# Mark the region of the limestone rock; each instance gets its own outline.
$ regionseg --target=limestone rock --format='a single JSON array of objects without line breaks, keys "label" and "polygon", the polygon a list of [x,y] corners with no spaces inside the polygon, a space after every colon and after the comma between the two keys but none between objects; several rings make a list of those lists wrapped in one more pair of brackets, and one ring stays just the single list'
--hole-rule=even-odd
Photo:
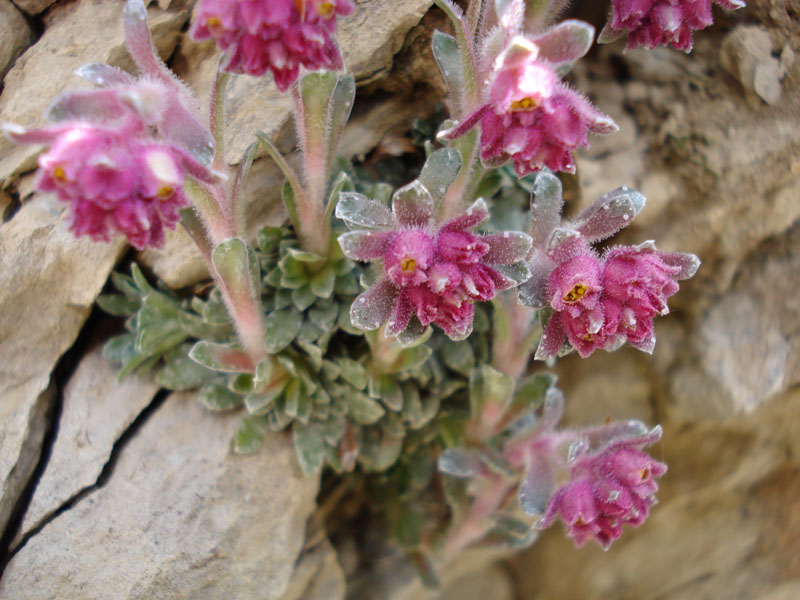
[{"label": "limestone rock", "polygon": [[[40,39],[21,56],[5,77],[3,91],[0,97],[0,112],[5,120],[29,127],[43,124],[45,109],[64,90],[91,86],[73,74],[78,67],[90,62],[103,62],[131,70],[134,66],[124,47],[121,19],[122,4],[114,0],[79,0],[54,7],[45,17],[45,30]],[[188,18],[187,10],[167,12],[153,6],[149,11],[151,28],[157,48],[162,57],[170,56],[177,42],[179,33]],[[34,159],[39,150],[35,147],[14,145],[4,137],[0,137],[0,180],[6,188],[11,178],[35,166]],[[90,26],[92,35],[85,35]]]},{"label": "limestone rock", "polygon": [[39,455],[40,447],[31,447],[33,438],[41,438],[42,393],[50,386],[50,374],[59,357],[72,345],[111,269],[121,254],[124,245],[118,240],[109,245],[92,243],[87,239],[75,240],[63,222],[63,208],[50,196],[41,196],[23,206],[11,221],[0,225],[0,341],[0,412],[0,479],[3,483],[0,518],[0,526],[5,526],[9,511],[19,493]]},{"label": "limestone rock", "polygon": [[288,589],[278,600],[345,600],[345,580],[344,575],[337,559],[337,555],[329,541],[323,537],[320,543],[312,548],[303,551],[298,561]]},{"label": "limestone rock", "polygon": [[305,478],[300,471],[288,436],[269,436],[260,451],[244,457],[232,454],[230,439],[241,415],[214,415],[203,410],[191,394],[173,394],[147,420],[123,450],[108,482],[47,524],[22,547],[8,565],[0,582],[0,596],[21,600],[56,596],[89,600],[123,599],[204,600],[278,599],[288,588],[318,487],[317,479]]},{"label": "limestone rock", "polygon": [[0,38],[4,42],[0,46],[0,81],[6,73],[16,58],[28,45],[31,34],[30,28],[22,15],[9,0],[0,0]]},{"label": "limestone rock", "polygon": [[57,1],[55,0],[14,0],[14,4],[29,15],[34,16],[39,14]]},{"label": "limestone rock", "polygon": [[739,25],[724,39],[721,48],[721,64],[740,81],[751,103],[758,105],[760,99],[770,105],[777,103],[781,95],[781,61],[772,55],[772,42],[767,30],[756,25]]},{"label": "limestone rock", "polygon": [[38,482],[24,518],[18,540],[81,491],[94,484],[110,456],[114,444],[152,399],[159,386],[150,378],[137,378],[131,375],[118,383],[116,379],[116,368],[103,357],[101,348],[97,348],[82,359],[76,371],[67,384],[63,394],[63,402],[55,440],[45,470]]}]

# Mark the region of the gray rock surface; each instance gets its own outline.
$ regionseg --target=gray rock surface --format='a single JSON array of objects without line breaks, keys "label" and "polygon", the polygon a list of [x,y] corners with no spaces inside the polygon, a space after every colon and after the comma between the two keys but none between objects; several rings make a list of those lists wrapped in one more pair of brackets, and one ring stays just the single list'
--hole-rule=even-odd
[{"label": "gray rock surface", "polygon": [[22,527],[16,538],[20,539],[78,493],[94,484],[108,460],[115,443],[145,407],[149,405],[158,389],[157,385],[152,379],[129,376],[119,383],[116,378],[117,366],[110,364],[102,355],[102,348],[97,348],[83,358],[64,390],[57,434],[45,469],[38,482],[25,514]]},{"label": "gray rock surface", "polygon": [[47,403],[41,395],[50,385],[50,373],[61,355],[72,345],[111,269],[122,253],[123,244],[118,240],[109,245],[93,243],[86,239],[76,241],[63,222],[63,208],[51,196],[41,196],[23,206],[10,222],[0,224],[0,399],[0,481],[3,485],[0,503],[0,526],[5,527],[9,511],[17,499],[40,453],[40,444],[43,427],[42,417]]},{"label": "gray rock surface", "polygon": [[26,20],[13,4],[8,0],[0,0],[0,38],[3,42],[0,46],[0,79],[4,76],[16,58],[27,46],[30,40],[31,34],[30,28]]},{"label": "gray rock surface", "polygon": [[279,598],[288,588],[303,541],[307,518],[314,507],[318,481],[301,475],[291,445],[284,436],[269,436],[260,451],[248,456],[233,455],[230,443],[239,415],[209,415],[190,394],[174,394],[147,420],[123,450],[109,482],[54,519],[28,541],[13,558],[0,581],[0,596],[17,600],[57,597],[89,599],[242,600]]}]

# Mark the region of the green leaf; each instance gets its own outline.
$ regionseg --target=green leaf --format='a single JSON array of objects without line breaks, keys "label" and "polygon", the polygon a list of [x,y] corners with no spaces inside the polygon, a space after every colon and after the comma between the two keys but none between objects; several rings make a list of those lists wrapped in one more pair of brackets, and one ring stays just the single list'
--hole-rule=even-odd
[{"label": "green leaf", "polygon": [[228,383],[228,388],[235,393],[244,396],[253,391],[254,383],[254,375],[251,373],[238,373],[229,378]]},{"label": "green leaf", "polygon": [[194,389],[200,386],[216,375],[216,373],[200,365],[186,356],[181,356],[168,362],[156,375],[156,381],[161,387],[175,391],[182,391]]},{"label": "green leaf", "polygon": [[272,383],[268,388],[260,392],[253,392],[247,395],[244,402],[248,412],[257,415],[263,415],[270,409],[277,398],[281,396],[287,383],[291,380],[285,378]]},{"label": "green leaf", "polygon": [[295,450],[301,467],[306,476],[314,475],[320,471],[324,462],[326,454],[324,438],[318,426],[314,424],[307,425],[296,423],[293,427],[293,438]]},{"label": "green leaf", "polygon": [[436,29],[433,36],[433,53],[440,70],[451,93],[457,94],[465,89],[465,76],[458,44],[455,38]]},{"label": "green leaf", "polygon": [[96,301],[99,307],[107,313],[119,317],[126,317],[132,315],[140,308],[141,304],[140,299],[117,294],[105,294],[97,297]]},{"label": "green leaf", "polygon": [[135,345],[136,335],[131,333],[127,333],[111,337],[105,344],[103,350],[103,354],[106,360],[113,363],[121,363],[128,359],[135,354]]},{"label": "green leaf", "polygon": [[233,333],[233,328],[229,322],[222,324],[212,324],[196,314],[181,310],[177,314],[177,320],[183,330],[192,337],[209,341],[221,342],[231,337]]},{"label": "green leaf", "polygon": [[361,424],[368,425],[375,423],[385,414],[385,410],[381,407],[379,403],[360,392],[354,392],[347,395],[344,399],[348,407],[350,416],[357,422]]},{"label": "green leaf", "polygon": [[243,403],[244,397],[231,391],[226,386],[219,383],[207,383],[200,388],[197,395],[198,400],[206,409],[217,412],[221,412],[233,410],[239,408]]},{"label": "green leaf", "polygon": [[336,279],[336,274],[333,268],[329,266],[320,270],[311,277],[310,284],[312,292],[318,297],[323,298],[329,298],[334,290]]},{"label": "green leaf", "polygon": [[301,313],[311,306],[316,301],[316,296],[310,285],[302,285],[304,286],[292,290],[292,301],[294,305]]},{"label": "green leaf", "polygon": [[406,421],[410,425],[412,429],[417,429],[424,424],[424,417],[421,398],[418,387],[411,382],[405,382],[402,386],[404,400],[402,413]]},{"label": "green leaf", "polygon": [[419,178],[419,182],[425,186],[433,198],[435,206],[439,206],[444,196],[460,171],[462,164],[461,154],[455,148],[443,148],[432,153],[426,161]]},{"label": "green leaf", "polygon": [[487,365],[483,365],[480,369],[473,371],[470,381],[469,389],[471,413],[474,418],[480,418],[485,405],[491,405],[496,408],[493,412],[501,414],[506,410],[510,402],[513,388],[513,382],[512,378]]},{"label": "green leaf", "polygon": [[440,353],[444,362],[449,368],[466,377],[469,377],[475,365],[475,358],[473,349],[469,342],[465,341],[455,342],[447,339],[442,346]]},{"label": "green leaf", "polygon": [[[327,165],[332,165],[336,157],[341,136],[349,117],[354,103],[356,86],[354,76],[351,74],[339,75],[334,91],[330,108],[330,114],[328,122],[329,140],[329,153],[327,161]],[[325,222],[330,222],[329,216]]]},{"label": "green leaf", "polygon": [[339,358],[337,363],[341,371],[341,376],[356,389],[362,390],[366,387],[367,381],[367,372],[363,365],[349,358]]},{"label": "green leaf", "polygon": [[376,382],[376,387],[379,397],[385,406],[391,410],[397,412],[402,411],[404,401],[403,392],[395,377],[388,375],[381,375]]},{"label": "green leaf", "polygon": [[118,272],[112,272],[111,277],[114,286],[127,297],[131,299],[140,301],[143,295],[143,294],[136,285],[134,279]]},{"label": "green leaf", "polygon": [[290,309],[271,312],[265,319],[266,341],[267,351],[274,354],[284,349],[294,340],[303,324],[303,314]]},{"label": "green leaf", "polygon": [[189,353],[189,357],[193,360],[207,368],[215,371],[226,372],[254,372],[255,366],[249,356],[240,350],[231,347],[231,346],[209,342],[201,341],[195,344]]},{"label": "green leaf", "polygon": [[404,349],[400,354],[398,358],[392,366],[390,372],[395,373],[405,371],[413,371],[423,365],[430,357],[432,353],[432,349],[426,345],[421,345]]},{"label": "green leaf", "polygon": [[228,288],[232,297],[253,293],[253,280],[258,278],[253,271],[254,266],[258,263],[250,258],[250,252],[246,243],[241,238],[229,238],[216,246],[212,253],[212,261],[217,272]]},{"label": "green leaf", "polygon": [[529,376],[519,381],[515,387],[513,399],[514,405],[522,406],[530,410],[535,410],[539,408],[544,401],[547,390],[556,384],[556,375],[549,373],[538,373]]},{"label": "green leaf", "polygon": [[320,308],[319,303],[307,313],[311,322],[324,331],[330,331],[335,325],[339,310],[339,305],[334,302]]},{"label": "green leaf", "polygon": [[269,430],[266,420],[263,416],[255,416],[251,415],[243,418],[234,439],[234,450],[238,453],[244,454],[253,452],[258,449]]},{"label": "green leaf", "polygon": [[432,334],[432,329],[430,326],[424,327],[415,316],[412,316],[406,329],[397,336],[398,340],[403,347],[409,348],[423,344],[429,339]]}]

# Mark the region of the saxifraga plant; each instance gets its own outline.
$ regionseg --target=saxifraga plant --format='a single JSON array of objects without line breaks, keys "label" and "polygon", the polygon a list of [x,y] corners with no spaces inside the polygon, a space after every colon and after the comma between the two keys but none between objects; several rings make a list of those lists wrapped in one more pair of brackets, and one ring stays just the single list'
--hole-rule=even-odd
[{"label": "saxifraga plant", "polygon": [[[629,224],[644,207],[645,197],[626,186],[603,195],[575,219],[563,220],[560,171],[575,172],[573,150],[588,145],[588,134],[612,134],[617,125],[562,79],[593,43],[594,28],[578,20],[556,21],[567,0],[471,0],[465,12],[449,0],[434,1],[452,22],[453,34],[436,31],[432,49],[448,88],[449,117],[425,146],[427,159],[417,179],[398,187],[365,178],[336,152],[355,99],[355,80],[346,72],[335,36],[337,19],[355,10],[352,0],[201,0],[190,33],[197,39],[213,38],[224,52],[212,91],[209,123],[204,123],[192,94],[154,53],[143,0],[127,0],[123,16],[127,46],[140,71],[139,77],[96,62],[77,70],[97,88],[66,92],[47,111],[52,125],[34,130],[6,123],[3,130],[16,142],[49,146],[39,159],[38,189],[69,205],[69,229],[100,242],[122,233],[136,249],[163,245],[164,229],[182,225],[200,249],[214,283],[210,293],[182,298],[159,284],[152,286],[134,263],[131,275],[112,274],[116,292],[97,299],[104,311],[125,318],[126,333],[107,341],[106,357],[122,364],[120,376],[152,370],[164,389],[193,391],[208,410],[244,413],[234,444],[236,452],[254,452],[267,432],[291,430],[299,464],[308,476],[325,468],[370,478],[395,535],[432,583],[434,566],[472,545],[498,542],[522,548],[558,518],[578,547],[591,538],[607,549],[627,524],[638,527],[647,517],[666,466],[643,451],[661,438],[661,429],[632,420],[576,429],[559,427],[565,401],[553,375],[529,368],[532,359],[551,362],[575,349],[582,357],[628,345],[652,353],[654,317],[668,313],[667,300],[700,266],[695,255],[658,250],[652,241],[598,250],[595,246]],[[268,137],[258,132],[234,173],[223,161],[225,87],[232,73],[271,77],[294,102],[294,123],[303,158],[300,172],[291,167]],[[627,35],[627,47],[667,45],[690,51],[693,32],[711,25],[711,0],[613,0],[601,42]],[[282,195],[290,219],[285,227],[261,228],[253,245],[247,238],[241,195],[244,182],[259,145],[286,175]],[[713,0],[729,10],[743,6],[738,0]]]}]

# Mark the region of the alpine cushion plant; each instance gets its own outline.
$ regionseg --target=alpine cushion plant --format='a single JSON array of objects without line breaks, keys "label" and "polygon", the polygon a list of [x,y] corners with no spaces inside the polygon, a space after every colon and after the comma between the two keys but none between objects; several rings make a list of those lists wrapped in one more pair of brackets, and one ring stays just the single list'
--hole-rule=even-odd
[{"label": "alpine cushion plant", "polygon": [[[100,88],[63,94],[50,108],[51,126],[34,130],[6,124],[5,132],[18,142],[50,146],[40,157],[37,187],[70,205],[70,230],[100,241],[122,232],[136,249],[163,245],[165,228],[181,223],[200,249],[215,285],[187,299],[152,286],[135,265],[131,277],[113,276],[121,295],[100,297],[99,304],[126,321],[127,332],[108,342],[107,351],[126,373],[160,366],[156,381],[171,389],[198,389],[198,398],[209,410],[246,410],[234,449],[252,452],[267,432],[291,429],[299,464],[309,476],[328,465],[338,473],[379,474],[367,487],[383,488],[386,512],[419,565],[426,553],[446,556],[501,533],[520,547],[533,542],[537,530],[561,519],[577,546],[592,538],[607,548],[628,524],[638,526],[647,517],[666,466],[644,452],[662,433],[635,421],[580,429],[558,428],[564,401],[552,374],[527,374],[531,358],[548,361],[574,349],[581,357],[627,344],[649,353],[654,349],[654,317],[668,313],[668,300],[700,266],[696,255],[658,250],[652,241],[600,251],[596,246],[629,224],[645,206],[644,196],[626,186],[605,194],[573,219],[564,220],[561,182],[550,171],[575,172],[574,150],[588,145],[588,133],[612,133],[617,125],[562,80],[570,67],[590,49],[595,29],[577,20],[554,22],[565,1],[474,0],[465,14],[449,0],[434,0],[452,20],[456,36],[436,32],[432,47],[450,91],[451,120],[425,136],[425,163],[417,180],[394,190],[336,156],[355,98],[355,75],[328,71],[344,66],[335,38],[337,18],[355,10],[353,0],[202,0],[191,31],[197,39],[214,39],[226,53],[212,88],[209,125],[201,124],[194,98],[155,55],[143,0],[126,0],[125,39],[141,74],[138,78],[106,65],[90,64],[77,71]],[[289,219],[285,227],[261,228],[256,248],[249,243],[241,195],[258,144],[248,148],[234,177],[222,158],[226,71],[260,76],[270,71],[281,91],[291,90],[302,168],[298,173],[266,134],[255,135],[286,178],[282,191]],[[692,31],[710,24],[710,0],[614,0],[609,33],[628,33],[628,46],[666,44],[688,49]],[[527,232],[510,230],[522,225],[521,206],[532,192]],[[735,9],[741,2],[719,0],[718,4]]]},{"label": "alpine cushion plant", "polygon": [[742,0],[612,0],[610,18],[599,38],[599,42],[609,42],[627,34],[626,49],[630,50],[642,46],[649,49],[662,45],[669,45],[677,49],[689,52],[693,44],[693,32],[709,27],[713,23],[712,4],[716,4],[728,10],[743,8],[746,3]]},{"label": "alpine cushion plant", "polygon": [[339,241],[345,256],[358,261],[383,263],[383,275],[355,300],[351,308],[351,322],[363,330],[373,330],[385,323],[387,336],[401,336],[415,319],[424,327],[436,323],[452,340],[464,339],[471,333],[474,316],[474,303],[491,300],[497,292],[514,287],[519,282],[503,274],[498,268],[520,262],[530,250],[531,241],[527,233],[506,231],[498,234],[480,234],[473,231],[490,216],[484,199],[478,199],[461,215],[440,225],[435,224],[433,196],[422,183],[416,181],[393,194],[391,211],[381,203],[357,194],[342,194],[335,214],[354,230],[340,236]]},{"label": "alpine cushion plant", "polygon": [[297,78],[301,66],[311,70],[322,69],[340,69],[343,65],[340,51],[334,37],[337,17],[350,14],[354,8],[352,0],[202,0],[190,34],[197,40],[215,39],[220,48],[229,52],[225,67],[230,72],[261,76],[270,70],[280,91],[286,91]]}]

